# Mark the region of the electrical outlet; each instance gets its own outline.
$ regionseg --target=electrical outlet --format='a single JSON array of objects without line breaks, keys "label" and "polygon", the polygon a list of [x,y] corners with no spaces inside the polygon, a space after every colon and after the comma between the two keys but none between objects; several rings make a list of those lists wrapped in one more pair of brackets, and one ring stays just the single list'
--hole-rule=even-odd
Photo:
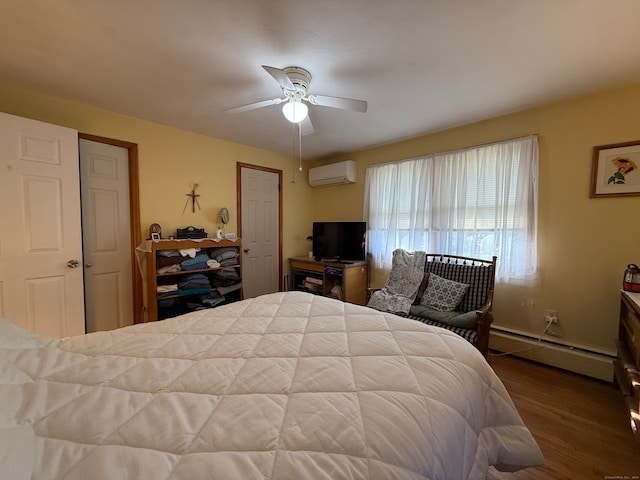
[{"label": "electrical outlet", "polygon": [[553,310],[546,310],[544,320],[545,318],[545,322],[554,324],[558,323],[558,315],[557,311]]}]

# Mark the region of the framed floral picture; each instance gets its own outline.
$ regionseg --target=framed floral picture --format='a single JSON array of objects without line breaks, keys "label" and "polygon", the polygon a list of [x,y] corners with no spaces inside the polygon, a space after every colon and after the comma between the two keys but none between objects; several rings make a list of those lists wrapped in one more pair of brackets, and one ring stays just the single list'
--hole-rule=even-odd
[{"label": "framed floral picture", "polygon": [[629,195],[640,195],[640,140],[629,142],[597,146],[593,150],[593,156],[590,197],[613,197]]}]

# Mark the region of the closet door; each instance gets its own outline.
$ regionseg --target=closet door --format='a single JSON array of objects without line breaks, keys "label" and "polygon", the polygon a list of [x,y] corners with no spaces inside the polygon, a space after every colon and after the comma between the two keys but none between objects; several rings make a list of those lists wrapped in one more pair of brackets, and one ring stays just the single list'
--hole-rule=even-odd
[{"label": "closet door", "polygon": [[45,336],[61,337],[85,333],[83,289],[83,269],[78,159],[78,136],[75,130],[6,114],[0,112],[0,238],[0,316],[29,330]]},{"label": "closet door", "polygon": [[243,245],[242,262],[242,273],[244,298],[250,298],[265,294],[280,291],[281,265],[281,172],[260,168],[256,168],[246,165],[240,165],[241,226],[240,228]]},{"label": "closet door", "polygon": [[84,266],[86,327],[88,332],[110,330],[133,324],[133,301],[130,214],[128,152],[126,148],[83,139],[79,140],[81,184]]}]

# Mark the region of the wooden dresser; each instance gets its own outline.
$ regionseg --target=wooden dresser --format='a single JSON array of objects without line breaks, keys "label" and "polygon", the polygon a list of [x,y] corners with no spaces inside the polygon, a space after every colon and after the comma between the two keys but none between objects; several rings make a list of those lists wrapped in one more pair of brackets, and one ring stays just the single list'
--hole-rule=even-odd
[{"label": "wooden dresser", "polygon": [[619,333],[617,343],[618,356],[614,363],[614,370],[615,380],[624,395],[630,414],[630,424],[636,438],[640,439],[640,312],[640,293],[622,291],[621,297]]}]

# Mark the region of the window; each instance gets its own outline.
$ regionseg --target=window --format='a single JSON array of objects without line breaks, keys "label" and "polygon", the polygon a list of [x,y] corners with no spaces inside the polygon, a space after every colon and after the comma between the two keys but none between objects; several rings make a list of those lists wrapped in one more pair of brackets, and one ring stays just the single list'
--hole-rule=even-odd
[{"label": "window", "polygon": [[367,249],[376,268],[390,268],[393,250],[400,247],[409,251],[421,250],[430,253],[445,253],[490,259],[494,254],[498,257],[496,277],[497,282],[527,285],[534,284],[537,276],[537,215],[538,147],[536,135],[497,143],[397,162],[370,166],[366,173],[364,215],[367,222]]}]

